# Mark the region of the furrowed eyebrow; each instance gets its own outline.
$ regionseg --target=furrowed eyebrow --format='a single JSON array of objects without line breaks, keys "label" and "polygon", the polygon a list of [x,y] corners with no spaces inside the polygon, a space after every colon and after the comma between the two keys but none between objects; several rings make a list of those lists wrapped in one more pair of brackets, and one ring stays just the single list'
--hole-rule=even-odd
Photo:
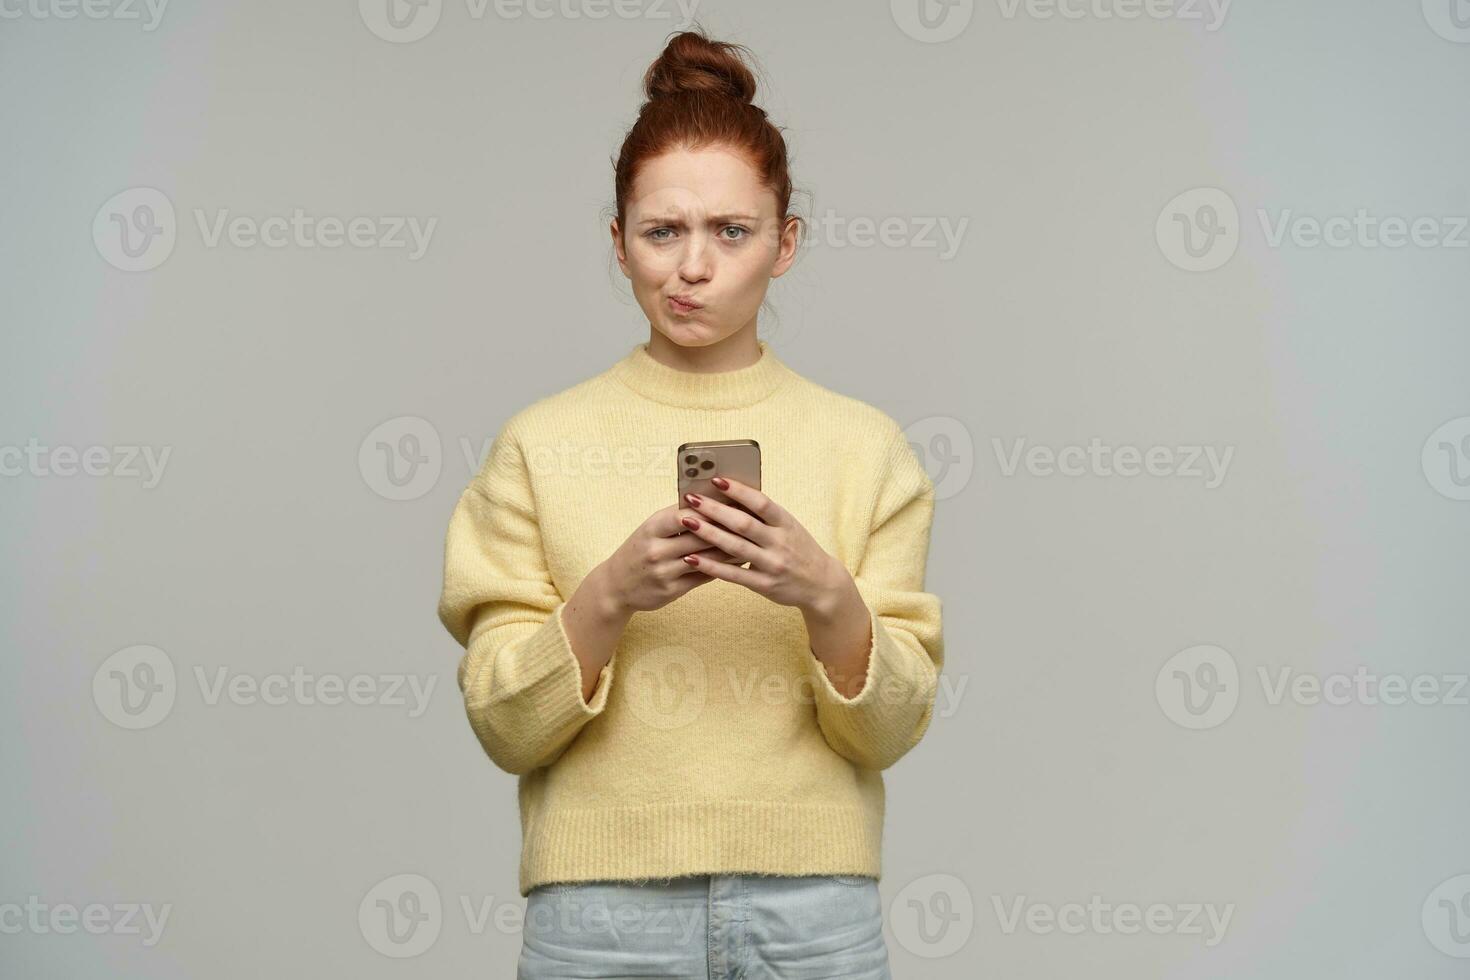
[{"label": "furrowed eyebrow", "polygon": [[[735,213],[728,214],[713,215],[708,218],[711,223],[726,223],[736,221],[756,222],[759,217],[751,214]],[[676,224],[683,220],[683,215],[666,215],[646,218],[638,223],[638,227],[643,227],[654,225]]]}]

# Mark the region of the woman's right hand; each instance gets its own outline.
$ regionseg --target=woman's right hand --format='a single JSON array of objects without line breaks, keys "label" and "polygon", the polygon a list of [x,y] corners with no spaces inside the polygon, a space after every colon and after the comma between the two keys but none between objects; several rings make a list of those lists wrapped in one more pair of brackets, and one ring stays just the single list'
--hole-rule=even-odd
[{"label": "woman's right hand", "polygon": [[695,554],[704,560],[739,563],[743,561],[708,543],[685,528],[681,522],[684,517],[698,518],[693,509],[671,505],[654,513],[637,528],[602,565],[606,584],[616,605],[627,612],[656,610],[698,586],[716,580],[683,561],[684,555]]}]

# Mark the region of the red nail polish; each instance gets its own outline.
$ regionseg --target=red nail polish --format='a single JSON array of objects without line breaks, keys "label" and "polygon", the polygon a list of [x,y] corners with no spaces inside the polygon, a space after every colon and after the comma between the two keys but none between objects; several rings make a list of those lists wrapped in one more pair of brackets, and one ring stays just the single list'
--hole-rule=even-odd
[{"label": "red nail polish", "polygon": [[716,476],[711,479],[711,482],[721,490],[728,490],[729,484],[725,478]]},{"label": "red nail polish", "polygon": [[692,555],[687,555],[689,556],[684,556],[684,560],[689,564],[694,566],[698,566],[698,558]]},{"label": "red nail polish", "polygon": [[699,522],[692,518],[685,517],[681,519],[682,524],[692,530],[697,530],[699,526]]},{"label": "red nail polish", "polygon": [[692,506],[696,507],[700,506],[702,499],[698,494],[690,493],[686,495]]}]

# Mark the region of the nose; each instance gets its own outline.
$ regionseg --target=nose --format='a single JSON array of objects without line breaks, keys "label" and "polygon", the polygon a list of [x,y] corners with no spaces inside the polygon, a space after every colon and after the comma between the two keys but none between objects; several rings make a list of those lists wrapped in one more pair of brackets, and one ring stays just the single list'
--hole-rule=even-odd
[{"label": "nose", "polygon": [[695,232],[686,238],[686,245],[680,258],[678,269],[681,278],[687,282],[699,282],[708,278],[710,270],[709,245],[705,232]]}]

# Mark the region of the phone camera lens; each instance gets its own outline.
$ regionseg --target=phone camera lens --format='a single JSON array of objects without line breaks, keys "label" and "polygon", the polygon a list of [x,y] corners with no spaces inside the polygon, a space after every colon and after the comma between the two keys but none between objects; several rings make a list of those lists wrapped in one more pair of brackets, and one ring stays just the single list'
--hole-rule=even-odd
[{"label": "phone camera lens", "polygon": [[697,462],[698,458],[697,455],[689,454],[684,457],[684,462],[691,465]]},{"label": "phone camera lens", "polygon": [[694,478],[698,476],[698,470],[691,467],[685,471],[687,477]]},{"label": "phone camera lens", "polygon": [[707,470],[711,469],[714,465],[712,461],[708,459],[704,459],[700,465],[700,469]]}]

